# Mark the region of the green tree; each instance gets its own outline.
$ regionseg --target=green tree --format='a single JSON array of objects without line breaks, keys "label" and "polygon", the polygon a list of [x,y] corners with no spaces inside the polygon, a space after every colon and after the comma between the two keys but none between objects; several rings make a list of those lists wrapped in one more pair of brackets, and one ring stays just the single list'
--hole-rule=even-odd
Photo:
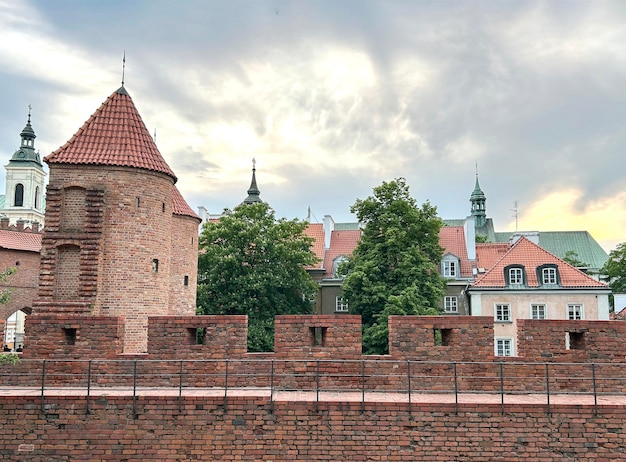
[{"label": "green tree", "polygon": [[579,259],[579,255],[575,251],[571,250],[569,250],[565,252],[563,259],[563,260],[569,264],[577,268],[587,268],[589,265]]},{"label": "green tree", "polygon": [[609,258],[601,270],[600,273],[605,276],[613,293],[626,293],[626,242],[617,245],[616,249],[611,251],[609,254]]},{"label": "green tree", "polygon": [[439,244],[439,233],[442,223],[436,212],[436,208],[427,202],[420,207],[410,195],[408,186],[402,177],[374,188],[373,195],[364,200],[358,199],[350,209],[364,226],[362,238],[346,266],[347,274],[342,285],[343,294],[348,299],[351,313],[361,315],[363,324],[363,345],[365,354],[384,354],[388,352],[388,340],[387,319],[389,315],[431,315],[440,313],[439,303],[445,292],[445,281],[439,274],[438,267],[444,251]]},{"label": "green tree", "polygon": [[317,259],[311,249],[313,240],[304,234],[307,222],[296,220],[276,219],[274,211],[266,203],[242,204],[216,222],[209,222],[205,224],[200,236],[200,249],[197,297],[197,313],[229,315],[242,314],[248,315],[248,348],[252,351],[271,351],[273,347],[273,335],[274,315],[311,313],[312,306],[311,301],[318,287],[304,268],[316,263]]},{"label": "green tree", "polygon": [[[17,272],[17,267],[10,267],[0,272],[0,282],[4,283],[8,282],[9,277]],[[1,291],[0,292],[0,304],[5,305],[9,303],[12,291],[10,287]]]}]

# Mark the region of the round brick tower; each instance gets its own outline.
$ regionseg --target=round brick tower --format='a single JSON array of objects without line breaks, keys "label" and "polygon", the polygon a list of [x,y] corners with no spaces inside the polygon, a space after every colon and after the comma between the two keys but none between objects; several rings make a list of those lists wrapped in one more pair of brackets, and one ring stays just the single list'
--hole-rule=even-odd
[{"label": "round brick tower", "polygon": [[147,317],[162,315],[194,315],[197,266],[197,227],[200,220],[186,203],[174,185],[177,178],[159,152],[126,89],[122,86],[110,96],[67,143],[43,159],[49,165],[50,175],[46,205],[46,225],[42,242],[42,256],[39,298],[33,307],[37,313],[74,313],[125,317],[124,352],[131,353],[145,352],[147,347]]}]

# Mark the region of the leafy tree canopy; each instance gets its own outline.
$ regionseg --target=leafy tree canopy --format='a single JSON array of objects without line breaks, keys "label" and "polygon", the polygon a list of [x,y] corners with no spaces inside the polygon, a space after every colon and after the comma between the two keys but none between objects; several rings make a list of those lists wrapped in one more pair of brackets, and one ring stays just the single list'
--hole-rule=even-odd
[{"label": "leafy tree canopy", "polygon": [[200,249],[197,298],[197,314],[219,314],[224,315],[243,314],[248,315],[249,332],[248,347],[251,351],[271,351],[273,347],[273,321],[275,315],[310,313],[312,308],[311,300],[317,291],[317,286],[304,268],[316,264],[317,259],[311,249],[313,240],[304,234],[307,222],[296,220],[276,219],[274,211],[266,203],[242,204],[216,222],[209,222],[205,224],[200,236]]},{"label": "leafy tree canopy", "polygon": [[626,242],[617,245],[616,249],[611,251],[609,254],[609,258],[601,270],[601,274],[605,275],[613,293],[626,293]]},{"label": "leafy tree canopy", "polygon": [[388,352],[387,316],[392,315],[423,315],[440,313],[439,303],[445,291],[445,281],[439,274],[438,267],[444,251],[439,244],[439,233],[442,223],[436,212],[436,208],[427,202],[420,207],[410,195],[408,186],[402,177],[374,188],[373,195],[364,200],[358,199],[350,209],[364,226],[361,240],[345,268],[347,273],[342,286],[344,296],[348,299],[351,313],[361,315],[363,324],[363,345],[365,354],[383,354]]},{"label": "leafy tree canopy", "polygon": [[579,259],[579,255],[575,251],[571,250],[567,250],[563,259],[564,261],[573,266],[577,268],[587,268],[589,265]]},{"label": "leafy tree canopy", "polygon": [[[11,275],[17,273],[17,267],[9,267],[0,272],[0,281],[6,283]],[[0,304],[6,305],[10,301],[11,293],[11,288],[0,291]]]}]

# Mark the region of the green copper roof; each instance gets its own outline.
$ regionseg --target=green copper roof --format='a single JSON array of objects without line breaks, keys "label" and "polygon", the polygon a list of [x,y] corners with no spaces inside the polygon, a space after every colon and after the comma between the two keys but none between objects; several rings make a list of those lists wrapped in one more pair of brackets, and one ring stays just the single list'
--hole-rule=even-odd
[{"label": "green copper roof", "polygon": [[21,145],[15,152],[9,162],[14,164],[19,163],[33,163],[43,169],[39,153],[35,151],[34,145],[34,141],[36,137],[35,133],[31,125],[30,112],[29,113],[27,123],[26,125],[20,134],[21,138]]},{"label": "green copper roof", "polygon": [[[539,231],[539,245],[558,257],[563,259],[568,251],[572,251],[576,253],[576,258],[581,261],[587,264],[590,271],[596,271],[602,267],[608,259],[608,254],[587,231]],[[510,232],[499,232],[495,234],[495,242],[508,242],[511,236],[516,233]]]},{"label": "green copper roof", "polygon": [[341,223],[334,223],[334,230],[340,231],[353,230],[357,230],[361,227],[360,226],[358,222],[345,222]]},{"label": "green copper roof", "polygon": [[470,198],[470,201],[478,199],[486,199],[486,197],[484,193],[481,189],[479,184],[478,175],[476,175],[475,186]]},{"label": "green copper roof", "polygon": [[250,187],[247,191],[248,195],[246,199],[242,203],[247,204],[259,203],[263,202],[260,197],[260,191],[257,186],[256,177],[255,173],[256,169],[254,165],[254,161],[253,160],[252,178]]}]

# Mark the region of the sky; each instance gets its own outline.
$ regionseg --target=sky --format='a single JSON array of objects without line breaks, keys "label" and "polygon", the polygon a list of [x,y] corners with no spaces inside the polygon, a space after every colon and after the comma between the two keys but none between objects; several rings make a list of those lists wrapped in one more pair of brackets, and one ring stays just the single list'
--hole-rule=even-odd
[{"label": "sky", "polygon": [[[320,223],[327,214],[337,222],[357,221],[350,209],[357,198],[364,199],[382,182],[404,177],[417,203],[430,202],[444,220],[467,217],[476,173],[487,199],[487,214],[494,219],[496,231],[549,231],[588,230],[608,252],[626,237],[626,2],[582,1],[257,0],[54,0],[0,0],[0,160],[4,166],[18,147],[30,104],[37,148],[44,157],[65,143],[121,84],[123,59],[125,53],[124,84],[164,157],[179,179],[177,186],[193,209],[204,205],[212,214],[237,205],[248,195],[253,158],[262,199],[271,205],[279,217],[306,219]],[[4,191],[4,175],[0,175],[0,191]]]}]

